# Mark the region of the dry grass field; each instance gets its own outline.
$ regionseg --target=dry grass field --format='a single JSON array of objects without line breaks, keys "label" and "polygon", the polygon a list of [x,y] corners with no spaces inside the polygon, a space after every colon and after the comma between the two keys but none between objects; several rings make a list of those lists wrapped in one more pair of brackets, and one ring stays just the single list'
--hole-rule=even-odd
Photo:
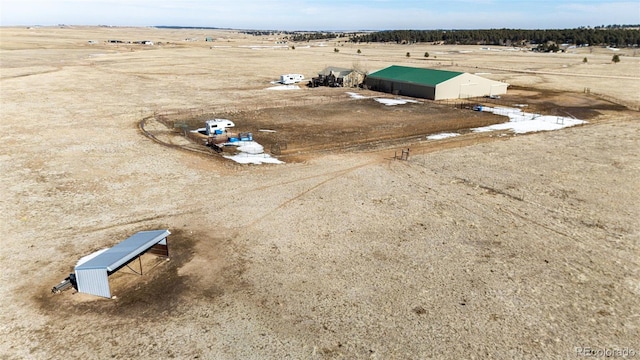
[{"label": "dry grass field", "polygon": [[[620,63],[611,63],[612,51],[604,48],[582,48],[559,54],[487,50],[472,46],[353,44],[337,41],[295,44],[295,49],[275,48],[276,38],[223,31],[90,27],[0,28],[0,213],[2,281],[0,285],[0,359],[138,358],[271,359],[577,358],[576,348],[628,350],[640,357],[640,114],[640,58],[633,49],[620,49]],[[543,113],[578,116],[590,123],[562,130],[514,136],[508,133],[469,133],[448,140],[426,141],[426,135],[443,130],[459,130],[499,121],[495,116],[428,101],[392,107],[348,97],[346,90],[369,96],[390,97],[363,90],[330,88],[266,91],[282,73],[302,73],[309,79],[326,66],[357,67],[369,72],[393,64],[468,71],[513,85],[501,101],[505,104],[524,104]],[[170,262],[144,258],[151,271],[142,276],[120,273],[112,278],[113,300],[68,291],[51,295],[50,288],[69,274],[80,257],[121,241],[139,230],[169,228]],[[216,156],[180,150],[194,145],[156,120],[161,114],[194,124],[208,116],[227,117],[266,145],[282,139],[289,143],[281,165],[240,165]],[[153,46],[105,43],[108,39],[155,41]],[[409,161],[392,160],[395,151],[411,148]],[[138,125],[146,117],[145,128],[168,147],[144,136]],[[262,128],[277,130],[275,134],[257,132]]]}]

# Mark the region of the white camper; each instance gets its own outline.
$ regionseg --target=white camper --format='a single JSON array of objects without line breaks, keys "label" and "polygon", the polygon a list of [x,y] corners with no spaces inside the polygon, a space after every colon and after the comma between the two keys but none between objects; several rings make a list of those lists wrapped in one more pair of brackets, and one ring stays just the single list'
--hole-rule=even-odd
[{"label": "white camper", "polygon": [[285,84],[292,84],[300,82],[305,78],[302,74],[285,74],[280,76],[280,83]]},{"label": "white camper", "polygon": [[230,127],[234,127],[235,125],[231,120],[225,119],[213,119],[211,120],[207,120],[205,123],[206,134],[210,136],[215,135],[217,130],[220,133],[224,132],[225,129]]}]

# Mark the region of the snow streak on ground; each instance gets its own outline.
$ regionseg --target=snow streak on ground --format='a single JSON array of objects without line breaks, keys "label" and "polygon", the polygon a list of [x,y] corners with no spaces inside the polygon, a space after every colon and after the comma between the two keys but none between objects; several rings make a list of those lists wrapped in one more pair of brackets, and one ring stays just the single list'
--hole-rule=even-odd
[{"label": "snow streak on ground", "polygon": [[509,122],[471,129],[475,132],[484,132],[496,130],[511,130],[515,133],[520,134],[532,132],[556,130],[586,123],[586,121],[568,117],[543,115],[523,112],[521,109],[497,107],[496,108],[486,107],[482,107],[482,111],[491,112],[495,114],[509,117]]},{"label": "snow streak on ground", "polygon": [[[396,105],[400,105],[405,104],[410,102],[413,103],[418,103],[419,101],[407,99],[400,99],[378,98],[374,98],[374,100],[385,105],[391,106]],[[363,99],[370,98],[363,95],[356,93],[350,92],[346,92],[351,98],[356,99]]]},{"label": "snow streak on ground", "polygon": [[418,101],[413,100],[401,99],[397,99],[379,98],[375,98],[376,101],[385,105],[389,106],[400,105],[405,104],[410,102],[414,103],[418,103]]},{"label": "snow streak on ground", "polygon": [[364,99],[369,98],[365,96],[357,93],[351,92],[346,92],[351,98],[356,99]]},{"label": "snow streak on ground", "polygon": [[239,141],[235,142],[229,142],[224,145],[230,145],[237,146],[240,153],[235,155],[225,155],[224,157],[239,163],[248,164],[260,164],[265,163],[280,164],[285,163],[272,157],[268,154],[264,153],[264,147],[255,141]]},{"label": "snow streak on ground", "polygon": [[427,139],[430,140],[437,140],[444,139],[452,137],[455,137],[461,135],[458,133],[437,133],[439,134],[434,134],[427,136]]},{"label": "snow streak on ground", "polygon": [[238,163],[247,164],[257,164],[257,165],[266,163],[277,164],[283,164],[284,162],[272,157],[268,154],[264,153],[260,154],[241,153],[236,155],[230,156],[223,156],[226,158],[234,161]]},{"label": "snow streak on ground", "polygon": [[267,88],[265,89],[268,90],[298,90],[301,88],[297,85],[278,85],[280,86],[275,86]]}]

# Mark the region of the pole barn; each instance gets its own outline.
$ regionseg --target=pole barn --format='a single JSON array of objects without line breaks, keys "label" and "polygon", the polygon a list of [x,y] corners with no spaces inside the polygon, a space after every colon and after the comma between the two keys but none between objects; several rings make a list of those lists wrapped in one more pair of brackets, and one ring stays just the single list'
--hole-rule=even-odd
[{"label": "pole barn", "polygon": [[506,93],[508,84],[503,82],[495,81],[471,74],[460,72],[400,66],[393,65],[367,75],[364,83],[368,89],[399,95],[436,100],[454,99],[501,95]]}]

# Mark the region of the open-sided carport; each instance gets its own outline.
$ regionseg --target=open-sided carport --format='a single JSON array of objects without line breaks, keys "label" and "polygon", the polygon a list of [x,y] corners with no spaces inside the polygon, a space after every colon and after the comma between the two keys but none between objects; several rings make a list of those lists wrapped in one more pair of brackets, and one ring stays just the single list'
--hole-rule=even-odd
[{"label": "open-sided carport", "polygon": [[158,256],[169,257],[167,239],[170,234],[169,230],[152,230],[150,231],[141,231],[90,259],[76,265],[75,270],[75,274],[78,291],[108,298],[111,298],[108,276],[117,271],[142,255],[146,253],[150,253]]}]

